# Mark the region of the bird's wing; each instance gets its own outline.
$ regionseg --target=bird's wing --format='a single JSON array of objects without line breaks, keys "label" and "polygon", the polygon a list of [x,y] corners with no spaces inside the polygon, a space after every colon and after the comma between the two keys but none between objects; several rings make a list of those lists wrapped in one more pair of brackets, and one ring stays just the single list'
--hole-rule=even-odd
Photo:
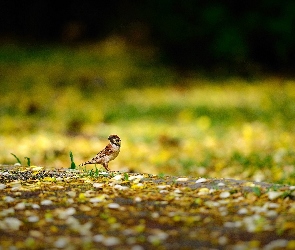
[{"label": "bird's wing", "polygon": [[113,153],[113,149],[111,145],[112,144],[108,144],[106,147],[97,154],[96,159],[97,157],[101,158],[99,157],[105,157],[103,156],[109,155]]}]

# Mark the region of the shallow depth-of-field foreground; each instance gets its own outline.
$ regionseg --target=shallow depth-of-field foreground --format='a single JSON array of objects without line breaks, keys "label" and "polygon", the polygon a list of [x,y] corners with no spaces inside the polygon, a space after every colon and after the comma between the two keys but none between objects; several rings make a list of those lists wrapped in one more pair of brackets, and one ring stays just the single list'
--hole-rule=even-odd
[{"label": "shallow depth-of-field foreground", "polygon": [[108,173],[97,171],[88,172],[75,170],[52,170],[40,167],[18,167],[8,166],[0,168],[0,189],[2,196],[0,203],[0,249],[66,249],[70,250],[81,249],[129,249],[133,250],[156,249],[212,249],[253,250],[295,249],[294,235],[295,231],[294,210],[295,186],[245,181],[239,181],[232,179],[219,179],[167,176],[117,172],[113,171]]},{"label": "shallow depth-of-field foreground", "polygon": [[24,157],[29,157],[32,165],[38,165],[54,168],[68,168],[70,164],[69,152],[72,151],[77,164],[89,159],[105,146],[109,134],[118,134],[122,140],[121,152],[116,160],[110,163],[111,170],[121,170],[160,174],[232,178],[290,184],[295,184],[295,135],[294,131],[295,111],[295,88],[294,81],[274,78],[248,82],[234,78],[216,81],[204,80],[195,76],[180,78],[170,70],[153,61],[152,51],[132,52],[130,48],[117,38],[113,38],[100,44],[68,49],[64,48],[41,48],[32,50],[10,47],[0,49],[1,94],[0,105],[0,164],[14,164],[16,161],[11,152],[26,164]]}]

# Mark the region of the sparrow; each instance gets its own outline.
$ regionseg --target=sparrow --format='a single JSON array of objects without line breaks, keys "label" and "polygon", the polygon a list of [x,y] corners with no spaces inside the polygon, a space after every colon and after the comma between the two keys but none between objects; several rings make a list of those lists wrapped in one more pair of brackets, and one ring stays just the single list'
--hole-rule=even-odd
[{"label": "sparrow", "polygon": [[110,170],[108,166],[108,163],[113,160],[117,157],[120,151],[121,144],[121,140],[118,135],[110,135],[107,139],[111,142],[93,158],[92,159],[81,164],[78,166],[84,166],[88,164],[101,164],[107,171],[111,171]]}]

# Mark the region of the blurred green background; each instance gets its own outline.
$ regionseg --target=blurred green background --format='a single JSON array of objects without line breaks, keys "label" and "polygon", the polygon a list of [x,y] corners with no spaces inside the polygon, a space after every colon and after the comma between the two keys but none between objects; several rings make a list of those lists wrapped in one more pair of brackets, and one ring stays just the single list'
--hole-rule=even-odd
[{"label": "blurred green background", "polygon": [[109,1],[105,3],[94,1],[21,1],[0,1],[0,81],[1,87],[0,110],[0,164],[12,164],[16,161],[10,153],[16,154],[19,158],[30,157],[32,164],[57,168],[70,166],[69,150],[73,152],[76,164],[89,159],[105,146],[109,134],[118,134],[122,140],[122,150],[118,158],[109,165],[112,170],[121,170],[169,174],[271,181],[278,183],[295,183],[295,144],[294,123],[295,117],[294,56],[295,40],[294,31],[295,5],[291,0],[279,4],[274,1],[260,1],[256,3],[229,1],[161,1]]}]

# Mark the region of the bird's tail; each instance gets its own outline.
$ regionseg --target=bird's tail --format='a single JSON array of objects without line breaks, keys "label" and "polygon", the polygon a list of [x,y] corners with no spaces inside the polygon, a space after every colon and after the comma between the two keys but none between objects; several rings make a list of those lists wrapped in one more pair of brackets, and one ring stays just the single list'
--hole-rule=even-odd
[{"label": "bird's tail", "polygon": [[80,166],[84,166],[89,164],[93,164],[98,163],[94,161],[94,159],[87,161],[80,164],[78,165]]},{"label": "bird's tail", "polygon": [[99,159],[99,155],[98,154],[90,160],[80,164],[79,166],[84,166],[88,164],[101,164],[101,159]]}]

